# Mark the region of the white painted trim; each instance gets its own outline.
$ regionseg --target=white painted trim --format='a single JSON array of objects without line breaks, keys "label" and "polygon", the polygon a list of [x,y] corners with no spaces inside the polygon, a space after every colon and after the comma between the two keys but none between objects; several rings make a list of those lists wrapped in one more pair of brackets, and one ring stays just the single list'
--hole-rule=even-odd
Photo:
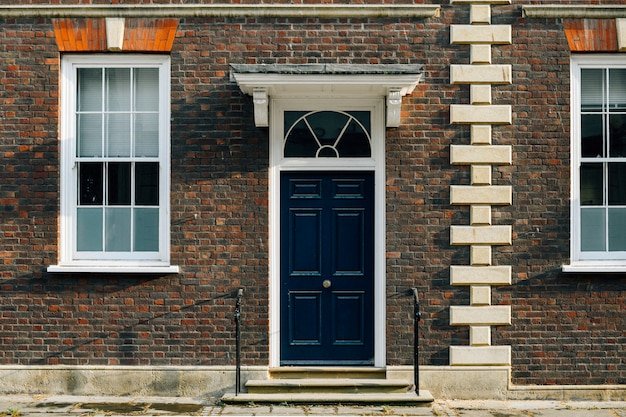
[{"label": "white painted trim", "polygon": [[[170,147],[170,56],[154,55],[88,54],[90,55],[63,55],[61,66],[60,127],[61,158],[60,163],[60,224],[58,264],[49,266],[47,272],[144,272],[173,273],[179,269],[175,266],[170,267],[170,168],[171,162]],[[74,253],[75,235],[74,210],[76,206],[76,133],[75,113],[76,101],[76,68],[89,66],[98,67],[149,67],[157,67],[159,71],[159,80],[160,124],[159,157],[153,159],[161,162],[159,214],[159,240],[160,246],[158,252],[145,252],[153,255],[142,259],[139,252],[134,256],[119,253],[124,259],[116,258],[114,254],[104,254],[99,252],[94,259],[82,259]]]},{"label": "white painted trim", "polygon": [[571,156],[570,173],[571,179],[570,200],[570,263],[562,266],[562,272],[626,272],[626,259],[623,252],[583,252],[579,250],[581,244],[580,229],[580,168],[581,164],[580,147],[580,124],[581,120],[580,107],[580,96],[581,68],[608,68],[613,67],[626,68],[626,56],[621,54],[590,54],[580,55],[574,54],[571,58],[570,72],[571,88],[571,113],[570,117],[571,123],[570,127],[571,135],[570,152]]},{"label": "white painted trim", "polygon": [[[260,72],[246,73],[231,72],[231,76],[243,93],[254,96],[255,123],[258,128],[267,126],[268,98],[302,98],[323,99],[327,97],[341,97],[384,98],[387,106],[387,127],[398,127],[400,123],[400,112],[403,96],[412,93],[421,78],[421,74],[387,74],[374,72],[365,74],[338,74],[320,73],[294,74]],[[376,68],[377,64],[371,67]]]},{"label": "white painted trim", "polygon": [[137,266],[117,267],[113,266],[109,267],[91,266],[68,266],[52,265],[47,268],[47,272],[52,273],[131,273],[135,274],[137,273],[144,274],[142,273],[153,274],[179,274],[179,266],[165,266],[161,267],[157,266],[149,266],[141,267]]},{"label": "white painted trim", "polygon": [[[275,98],[271,100],[270,133],[270,196],[269,206],[270,214],[270,252],[269,256],[270,284],[270,368],[280,366],[280,216],[280,175],[282,171],[308,170],[315,171],[333,170],[352,171],[375,171],[375,200],[374,204],[375,216],[375,246],[374,317],[374,346],[375,356],[374,367],[384,367],[386,362],[386,288],[385,207],[385,148],[384,103],[383,99],[350,97],[351,98],[329,96],[323,99],[279,99]],[[283,159],[282,154],[283,130],[283,111],[296,109],[315,110],[370,110],[372,115],[372,158],[353,158]]]}]

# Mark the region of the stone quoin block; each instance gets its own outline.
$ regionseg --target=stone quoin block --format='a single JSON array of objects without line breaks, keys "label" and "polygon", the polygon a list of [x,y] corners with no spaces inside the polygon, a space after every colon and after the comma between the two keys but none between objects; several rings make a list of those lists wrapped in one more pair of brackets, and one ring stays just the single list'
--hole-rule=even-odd
[{"label": "stone quoin block", "polygon": [[472,266],[477,265],[491,265],[492,259],[491,260],[492,254],[492,249],[490,245],[472,245],[470,248],[470,263]]},{"label": "stone quoin block", "polygon": [[451,245],[458,245],[489,244],[494,245],[511,245],[511,226],[492,226],[451,226]]},{"label": "stone quoin block", "polygon": [[462,205],[479,204],[484,205],[488,204],[493,205],[510,205],[512,201],[512,190],[511,186],[471,185],[472,186],[452,185],[450,188],[451,204],[456,205]]},{"label": "stone quoin block", "polygon": [[504,266],[450,266],[450,284],[454,286],[469,285],[511,285],[511,266],[506,265]]},{"label": "stone quoin block", "polygon": [[463,366],[494,365],[511,365],[511,346],[451,346],[449,351],[450,357],[450,365]]},{"label": "stone quoin block", "polygon": [[450,120],[452,124],[471,123],[496,124],[512,124],[512,115],[511,106],[507,105],[458,105],[450,105]]},{"label": "stone quoin block", "polygon": [[491,24],[491,7],[488,5],[480,4],[472,4],[470,7],[470,23],[475,24]]},{"label": "stone quoin block", "polygon": [[470,205],[470,221],[471,225],[487,225],[491,224],[491,205]]},{"label": "stone quoin block", "polygon": [[452,44],[512,44],[511,25],[451,25],[450,30],[450,39]]},{"label": "stone quoin block", "polygon": [[454,326],[471,325],[511,325],[511,306],[450,306],[450,325]]},{"label": "stone quoin block", "polygon": [[471,145],[451,145],[450,150],[450,163],[454,165],[485,164],[510,165],[512,162],[512,146],[504,145],[475,146]]},{"label": "stone quoin block", "polygon": [[512,80],[512,69],[511,65],[451,65],[450,68],[451,72],[450,79],[451,84],[511,84]]}]

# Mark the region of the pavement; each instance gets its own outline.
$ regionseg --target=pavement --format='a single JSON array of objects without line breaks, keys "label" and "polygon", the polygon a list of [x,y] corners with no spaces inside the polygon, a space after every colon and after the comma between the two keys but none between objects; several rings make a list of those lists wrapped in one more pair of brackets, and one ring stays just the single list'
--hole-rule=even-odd
[{"label": "pavement", "polygon": [[156,417],[177,416],[318,416],[326,415],[343,416],[403,416],[492,417],[626,417],[626,401],[493,401],[471,400],[439,400],[423,405],[342,405],[262,404],[231,405],[222,403],[216,398],[203,399],[174,397],[91,397],[69,396],[6,395],[0,397],[0,417],[55,417],[66,416],[70,417],[83,416],[87,417],[106,416],[152,416]]}]

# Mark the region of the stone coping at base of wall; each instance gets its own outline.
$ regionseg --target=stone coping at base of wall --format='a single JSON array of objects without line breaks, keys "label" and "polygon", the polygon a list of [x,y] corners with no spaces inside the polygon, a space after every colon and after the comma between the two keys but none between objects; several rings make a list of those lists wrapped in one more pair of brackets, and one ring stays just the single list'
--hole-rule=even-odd
[{"label": "stone coping at base of wall", "polygon": [[[235,366],[82,366],[46,365],[38,366],[16,365],[2,365],[0,369],[0,395],[21,394],[68,395],[197,397],[218,397],[226,391],[234,390]],[[536,400],[579,401],[626,401],[626,385],[577,385],[517,386],[510,383],[511,368],[506,366],[420,366],[420,388],[430,391],[435,399]],[[241,380],[269,378],[269,368],[265,366],[243,366]],[[388,366],[386,378],[413,380],[413,366]]]}]

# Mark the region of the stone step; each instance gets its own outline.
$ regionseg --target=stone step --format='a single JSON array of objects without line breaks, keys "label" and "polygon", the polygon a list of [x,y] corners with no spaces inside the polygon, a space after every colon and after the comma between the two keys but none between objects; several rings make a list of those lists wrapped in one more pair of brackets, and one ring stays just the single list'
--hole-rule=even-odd
[{"label": "stone step", "polygon": [[414,391],[410,391],[403,393],[387,393],[383,394],[369,393],[352,394],[344,393],[337,394],[327,393],[286,393],[264,394],[240,393],[238,396],[233,393],[227,393],[220,399],[225,403],[229,403],[248,404],[252,403],[291,404],[353,404],[360,405],[382,404],[386,405],[395,404],[428,405],[435,400],[429,392],[421,389],[418,396]]},{"label": "stone step", "polygon": [[358,367],[281,367],[279,368],[271,368],[269,371],[271,379],[312,379],[316,378],[329,379],[361,378],[364,379],[386,379],[386,368]]},{"label": "stone step", "polygon": [[401,394],[405,393],[412,387],[404,380],[378,379],[354,378],[333,378],[329,379],[321,378],[307,378],[303,379],[281,379],[259,380],[251,380],[246,383],[247,393],[254,394],[297,393],[324,393],[349,394],[372,393],[380,394],[393,393]]}]

